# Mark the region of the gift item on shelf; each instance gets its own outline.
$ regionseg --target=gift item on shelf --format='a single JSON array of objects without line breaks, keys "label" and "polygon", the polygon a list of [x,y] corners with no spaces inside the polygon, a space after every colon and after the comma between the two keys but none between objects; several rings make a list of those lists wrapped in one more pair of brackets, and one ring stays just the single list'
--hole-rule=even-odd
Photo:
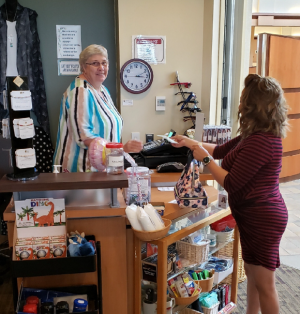
[{"label": "gift item on shelf", "polygon": [[218,126],[212,125],[204,125],[203,130],[203,136],[202,141],[206,143],[212,143],[216,144],[221,145],[227,142],[231,139],[231,127],[223,125]]},{"label": "gift item on shelf", "polygon": [[107,142],[105,151],[106,153],[106,172],[109,174],[120,174],[124,172],[124,167],[123,144],[121,143],[108,143]]},{"label": "gift item on shelf", "polygon": [[9,120],[8,118],[4,118],[3,120],[2,118],[2,135],[4,139],[10,139],[10,135]]},{"label": "gift item on shelf", "polygon": [[228,207],[228,193],[224,190],[222,191],[218,191],[218,207],[225,209]]},{"label": "gift item on shelf", "polygon": [[232,229],[234,229],[236,222],[232,215],[233,214],[231,214],[215,222],[210,225],[212,230],[216,231],[218,232],[223,231],[228,227]]},{"label": "gift item on shelf", "polygon": [[68,250],[68,255],[72,257],[79,256],[91,256],[95,254],[95,244],[93,240],[88,241],[85,239],[85,235],[86,234],[82,233],[81,234],[77,231],[73,232],[72,231],[68,237],[68,243],[69,241]]},{"label": "gift item on shelf", "polygon": [[73,313],[76,313],[85,312],[87,308],[88,302],[86,300],[82,299],[78,299],[80,298],[74,300],[73,310]]},{"label": "gift item on shelf", "polygon": [[24,149],[18,149],[15,151],[16,165],[19,169],[33,168],[36,164],[36,160],[35,149],[31,148],[28,148]]},{"label": "gift item on shelf", "polygon": [[224,243],[228,242],[232,239],[234,231],[235,230],[228,227],[226,227],[224,231],[217,232],[213,230],[211,231],[211,235],[215,235],[218,243]]},{"label": "gift item on shelf", "polygon": [[14,134],[16,138],[26,139],[29,138],[33,138],[35,135],[35,131],[33,121],[31,118],[23,118],[21,119],[15,119],[13,120],[13,124]]},{"label": "gift item on shelf", "polygon": [[21,111],[30,110],[32,109],[32,105],[31,92],[28,90],[24,90],[16,91],[16,90],[10,92],[11,100],[11,106],[14,111]]},{"label": "gift item on shelf", "polygon": [[214,234],[208,234],[207,237],[208,241],[209,239],[210,241],[209,247],[215,247],[217,243],[216,235]]},{"label": "gift item on shelf", "polygon": [[233,312],[236,308],[236,304],[232,302],[229,303],[222,309],[217,313],[219,314],[229,314]]},{"label": "gift item on shelf", "polygon": [[[151,199],[151,177],[149,168],[145,167],[127,167],[126,172],[128,179],[128,188],[124,189],[126,201],[126,204],[131,204],[133,203],[137,205],[142,203],[149,203]],[[141,195],[141,200],[138,199],[138,183],[141,185],[139,186]]]},{"label": "gift item on shelf", "polygon": [[213,292],[209,292],[211,293],[204,293],[200,295],[199,299],[203,313],[206,314],[217,314],[219,305],[220,303],[218,300],[218,298],[217,293]]}]

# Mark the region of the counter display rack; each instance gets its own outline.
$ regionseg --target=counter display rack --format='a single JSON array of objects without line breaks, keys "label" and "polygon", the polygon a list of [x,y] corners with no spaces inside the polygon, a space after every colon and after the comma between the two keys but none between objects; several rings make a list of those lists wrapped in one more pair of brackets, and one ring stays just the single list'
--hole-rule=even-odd
[{"label": "counter display rack", "polygon": [[[13,251],[13,257],[11,263],[11,268],[13,288],[13,297],[15,310],[18,306],[18,287],[17,278],[47,276],[67,274],[73,274],[93,272],[97,272],[97,285],[75,287],[51,288],[51,290],[70,292],[71,294],[73,289],[74,293],[81,294],[85,293],[79,291],[88,291],[85,294],[91,295],[96,304],[96,311],[86,313],[93,313],[102,314],[102,288],[101,265],[101,249],[100,242],[96,242],[96,254],[92,256],[69,257],[42,259],[37,260],[17,261],[15,258],[15,254]],[[95,236],[86,236],[86,240],[95,240]],[[93,291],[96,291],[96,298]],[[97,287],[98,285],[98,295],[97,292]]]},{"label": "counter display rack", "polygon": [[[224,209],[217,209],[212,207],[212,208],[202,211],[196,210],[173,220],[170,232],[164,237],[158,240],[149,242],[158,246],[157,278],[157,314],[166,314],[166,308],[164,305],[166,301],[167,280],[178,275],[176,274],[168,277],[167,262],[168,250],[168,246],[196,231],[201,229],[231,214],[230,208]],[[134,252],[135,256],[134,257],[134,297],[135,301],[134,310],[134,314],[141,314],[141,273],[141,249],[142,243],[136,236],[134,240],[135,247]],[[233,267],[231,294],[231,301],[236,303],[237,297],[237,288],[238,280],[237,276],[239,239],[239,233],[236,226],[234,234]],[[210,254],[212,254],[222,247],[228,243],[222,243],[221,245],[211,250]],[[186,304],[184,307],[176,307],[176,311],[186,307],[190,304]]]}]

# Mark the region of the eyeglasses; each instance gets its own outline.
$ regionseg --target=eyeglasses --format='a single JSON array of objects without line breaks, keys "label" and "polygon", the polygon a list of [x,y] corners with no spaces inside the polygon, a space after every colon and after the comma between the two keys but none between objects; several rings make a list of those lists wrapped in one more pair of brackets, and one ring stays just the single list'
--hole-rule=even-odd
[{"label": "eyeglasses", "polygon": [[104,67],[107,67],[108,66],[108,62],[106,61],[101,62],[101,63],[97,61],[91,63],[87,63],[85,64],[92,65],[92,66],[97,68],[100,67],[100,65]]}]

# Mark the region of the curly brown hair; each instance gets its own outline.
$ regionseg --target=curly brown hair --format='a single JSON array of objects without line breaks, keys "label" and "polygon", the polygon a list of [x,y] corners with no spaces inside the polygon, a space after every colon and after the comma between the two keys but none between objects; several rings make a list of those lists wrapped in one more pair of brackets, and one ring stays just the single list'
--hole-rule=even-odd
[{"label": "curly brown hair", "polygon": [[242,92],[240,100],[240,104],[238,114],[238,118],[240,125],[238,130],[240,133],[243,139],[256,132],[270,132],[278,137],[285,138],[288,125],[287,112],[289,110],[284,97],[284,93],[279,83],[274,78],[268,77],[262,77],[256,74],[249,74],[244,80],[245,87]]}]

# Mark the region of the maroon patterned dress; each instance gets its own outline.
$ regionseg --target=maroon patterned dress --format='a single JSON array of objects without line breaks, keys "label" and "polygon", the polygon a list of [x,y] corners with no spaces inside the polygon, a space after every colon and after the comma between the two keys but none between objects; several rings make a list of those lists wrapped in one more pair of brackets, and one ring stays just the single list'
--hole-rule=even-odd
[{"label": "maroon patterned dress", "polygon": [[222,168],[228,171],[224,181],[224,187],[228,194],[229,205],[239,228],[242,250],[242,255],[245,262],[249,264],[260,265],[273,271],[280,266],[279,253],[279,245],[287,224],[288,218],[288,213],[283,199],[279,190],[279,174],[281,170],[282,160],[282,140],[271,133],[267,133],[257,132],[242,140],[240,136],[233,139],[227,143],[215,148],[213,154],[214,159],[223,159],[222,164]]}]

